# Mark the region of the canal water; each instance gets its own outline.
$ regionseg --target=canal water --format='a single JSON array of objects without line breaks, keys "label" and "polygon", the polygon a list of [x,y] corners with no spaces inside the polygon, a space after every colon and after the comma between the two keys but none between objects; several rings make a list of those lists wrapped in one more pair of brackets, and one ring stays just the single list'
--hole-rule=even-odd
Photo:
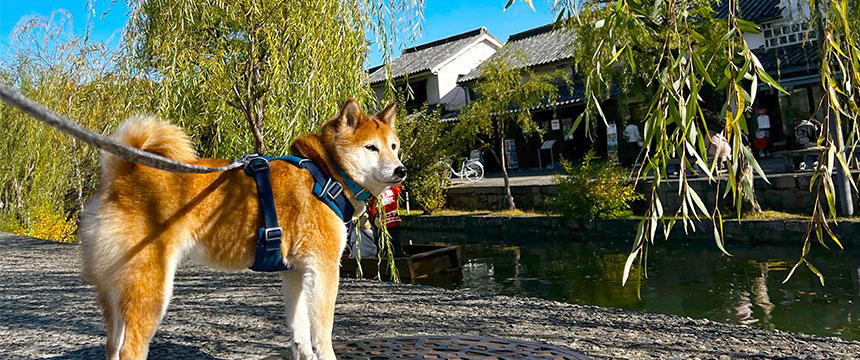
[{"label": "canal water", "polygon": [[825,275],[825,286],[820,285],[817,277],[804,267],[800,267],[786,284],[781,283],[801,251],[801,246],[769,245],[739,245],[727,240],[727,249],[733,256],[723,256],[713,243],[690,243],[677,238],[659,242],[651,248],[648,260],[648,278],[639,279],[635,268],[626,287],[621,285],[622,270],[631,243],[595,240],[585,241],[560,238],[537,238],[533,236],[499,235],[471,236],[466,240],[462,234],[427,232],[404,232],[402,240],[419,244],[458,244],[464,246],[463,273],[460,279],[427,279],[426,284],[479,293],[542,298],[564,302],[678,315],[787,331],[839,337],[850,340],[860,339],[860,250],[827,251],[816,244],[808,258]]}]

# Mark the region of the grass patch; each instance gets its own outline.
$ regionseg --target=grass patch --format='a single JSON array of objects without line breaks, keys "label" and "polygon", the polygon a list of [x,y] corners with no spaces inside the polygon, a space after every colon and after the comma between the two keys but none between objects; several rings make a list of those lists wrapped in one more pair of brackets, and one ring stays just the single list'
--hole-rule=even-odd
[{"label": "grass patch", "polygon": [[[543,212],[519,210],[500,210],[496,211],[484,210],[478,210],[470,211],[445,209],[435,211],[432,215],[437,216],[500,216],[523,217],[554,216],[556,215]],[[402,216],[413,216],[424,215],[424,212],[419,210],[413,210],[407,215],[405,210],[399,208],[398,213]]]},{"label": "grass patch", "polygon": [[810,217],[808,215],[796,214],[784,212],[769,210],[765,210],[760,213],[751,212],[743,215],[742,219],[763,220],[788,220],[807,219]]}]

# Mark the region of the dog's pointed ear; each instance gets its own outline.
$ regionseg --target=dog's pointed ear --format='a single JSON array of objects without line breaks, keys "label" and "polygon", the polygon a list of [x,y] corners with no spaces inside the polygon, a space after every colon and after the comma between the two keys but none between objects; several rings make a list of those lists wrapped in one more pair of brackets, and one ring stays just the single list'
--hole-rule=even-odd
[{"label": "dog's pointed ear", "polygon": [[344,105],[339,116],[341,124],[345,125],[352,128],[356,128],[361,117],[361,111],[358,105],[354,99],[349,99]]},{"label": "dog's pointed ear", "polygon": [[376,115],[378,119],[382,121],[388,125],[393,128],[396,116],[396,103],[391,103],[382,111]]}]

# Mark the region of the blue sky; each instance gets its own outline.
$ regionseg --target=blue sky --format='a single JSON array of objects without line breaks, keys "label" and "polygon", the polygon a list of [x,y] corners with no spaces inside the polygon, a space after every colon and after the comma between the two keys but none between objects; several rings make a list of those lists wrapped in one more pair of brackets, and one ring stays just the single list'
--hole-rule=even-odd
[{"label": "blue sky", "polygon": [[[532,11],[523,1],[517,1],[507,11],[503,11],[505,0],[464,1],[460,0],[426,0],[422,33],[418,39],[405,43],[407,47],[431,41],[484,26],[494,35],[503,41],[511,34],[548,23],[554,20],[548,1],[534,0],[536,11]],[[86,29],[88,13],[86,0],[0,0],[0,57],[5,57],[12,41],[11,34],[19,20],[24,16],[33,15],[49,16],[58,9],[63,9],[71,13],[73,21],[73,31],[77,34],[82,34]],[[124,25],[127,19],[127,9],[122,0],[114,4],[106,0],[94,0],[95,18],[92,35],[93,39],[100,41],[108,39]],[[381,63],[382,55],[373,44],[367,65],[377,65]],[[394,56],[399,55],[401,46],[395,51]],[[107,15],[101,15],[107,10]]]},{"label": "blue sky", "polygon": [[[548,1],[534,0],[535,12],[520,0],[516,1],[508,10],[503,12],[506,0],[481,0],[477,1],[451,0],[425,0],[423,30],[420,39],[406,43],[406,48],[471,30],[484,26],[495,36],[504,42],[509,35],[548,23],[555,20]],[[370,65],[379,65],[382,61],[382,54],[372,46],[368,61]],[[393,54],[394,58],[400,53],[399,49]]]},{"label": "blue sky", "polygon": [[113,4],[106,0],[93,0],[94,4],[95,14],[87,12],[87,0],[0,0],[0,54],[5,57],[13,40],[11,35],[18,22],[24,17],[32,15],[50,16],[60,9],[68,11],[72,16],[71,28],[76,35],[82,35],[86,29],[88,15],[94,16],[92,36],[93,40],[102,41],[109,39],[117,32],[112,41],[115,45],[119,36],[118,30],[122,29],[128,18],[125,2],[120,0]]}]

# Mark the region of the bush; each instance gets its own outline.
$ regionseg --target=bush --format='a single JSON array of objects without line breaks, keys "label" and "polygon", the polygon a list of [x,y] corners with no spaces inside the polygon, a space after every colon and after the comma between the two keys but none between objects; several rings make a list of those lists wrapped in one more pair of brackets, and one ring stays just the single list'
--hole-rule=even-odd
[{"label": "bush", "polygon": [[631,203],[636,200],[643,199],[642,195],[636,192],[627,175],[623,169],[609,163],[595,160],[593,153],[588,153],[579,166],[563,159],[562,163],[566,176],[556,175],[553,180],[559,187],[558,194],[547,199],[551,210],[564,216],[582,221],[589,221],[601,218],[616,218],[630,215]]},{"label": "bush", "polygon": [[444,130],[444,124],[440,121],[439,110],[429,110],[426,105],[412,114],[406,114],[405,107],[401,101],[396,124],[397,133],[401,143],[401,160],[407,168],[408,176],[404,183],[405,189],[410,195],[410,200],[427,213],[431,213],[442,208],[445,203],[446,190],[449,184],[447,169],[439,160],[445,157],[446,148],[442,138]]},{"label": "bush", "polygon": [[64,242],[73,242],[76,240],[75,235],[76,226],[75,219],[67,217],[62,209],[59,209],[48,203],[43,203],[27,208],[30,212],[19,218],[13,214],[8,212],[0,212],[0,229],[11,233],[43,239]]},{"label": "bush", "polygon": [[[98,150],[42,123],[17,109],[4,104],[0,109],[0,133],[7,135],[0,137],[0,230],[55,240],[71,240],[78,213],[95,189],[98,175]],[[98,59],[107,59],[113,55],[104,44],[92,42],[66,34],[48,19],[34,18],[18,29],[23,47],[17,49],[10,61],[0,63],[0,82],[15,89],[24,95],[89,129],[106,134],[130,114],[151,112],[156,101],[146,101],[152,83],[127,77],[119,64],[104,64]],[[67,50],[55,55],[53,41],[66,35],[72,36],[68,42],[55,48]],[[36,40],[28,41],[30,37],[49,42],[43,44]]]}]

